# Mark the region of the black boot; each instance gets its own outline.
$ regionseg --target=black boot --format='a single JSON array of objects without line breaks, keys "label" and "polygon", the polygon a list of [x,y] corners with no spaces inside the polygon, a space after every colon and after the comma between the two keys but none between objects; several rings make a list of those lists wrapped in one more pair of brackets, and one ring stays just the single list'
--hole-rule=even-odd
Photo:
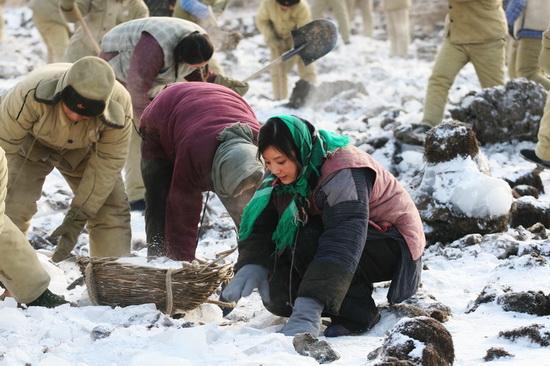
[{"label": "black boot", "polygon": [[29,306],[38,306],[50,308],[54,308],[61,305],[68,303],[64,297],[58,295],[51,292],[50,290],[46,289],[38,298],[31,302],[26,305]]},{"label": "black boot", "polygon": [[312,84],[305,80],[299,79],[296,83],[292,91],[291,95],[287,104],[287,107],[295,109],[300,108],[304,106],[308,100],[308,98],[312,92],[314,87]]}]

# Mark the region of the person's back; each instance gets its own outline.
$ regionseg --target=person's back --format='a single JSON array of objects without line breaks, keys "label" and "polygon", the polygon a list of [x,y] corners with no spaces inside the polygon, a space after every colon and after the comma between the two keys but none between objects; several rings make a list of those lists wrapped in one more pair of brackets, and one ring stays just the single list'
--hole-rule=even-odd
[{"label": "person's back", "polygon": [[260,127],[250,106],[236,93],[225,87],[210,83],[195,82],[189,83],[184,82],[172,85],[161,92],[143,112],[140,129],[143,138],[141,170],[146,189],[145,195],[146,209],[145,214],[147,238],[150,245],[148,255],[166,255],[173,259],[184,260],[194,260],[197,241],[197,230],[202,204],[202,192],[212,191],[217,194],[235,223],[239,224],[241,211],[249,199],[263,172],[261,165],[256,159],[255,137]]},{"label": "person's back", "polygon": [[[191,22],[180,19],[167,17],[148,17],[150,18],[137,19],[123,23],[115,27],[105,34],[102,41],[101,48],[102,52],[114,55],[107,59],[115,72],[117,79],[122,82],[127,83],[128,72],[131,65],[131,58],[143,34],[146,33],[153,37],[160,47],[162,51],[162,58],[163,63],[161,72],[154,76],[155,80],[160,79],[165,80],[165,84],[172,82],[178,81],[177,63],[174,57],[174,51],[179,42],[184,38],[194,32],[202,34],[207,34],[201,27]],[[188,74],[191,70],[186,73],[180,74],[182,78]]]},{"label": "person's back", "polygon": [[77,8],[97,44],[100,44],[103,36],[111,29],[119,24],[135,19],[148,17],[149,12],[144,0],[60,0],[59,4],[62,15],[67,22],[75,23],[77,27],[69,42],[64,58],[65,62],[73,62],[85,56],[97,56],[95,47],[79,22],[79,17],[75,10]]},{"label": "person's back", "polygon": [[[226,127],[238,121],[260,127],[254,113],[248,104],[233,91],[225,87],[213,83],[191,82],[183,82],[170,85],[158,95],[145,110],[142,116],[139,130],[145,136],[158,136],[157,144],[152,144],[150,139],[142,144],[143,160],[161,156],[166,159],[175,160],[183,151],[194,157],[192,164],[198,172],[206,172],[216,149],[211,143],[216,141],[215,136]],[[200,188],[204,190],[211,188],[207,183],[209,179],[208,173],[206,177],[194,176],[189,178],[201,183]]]}]

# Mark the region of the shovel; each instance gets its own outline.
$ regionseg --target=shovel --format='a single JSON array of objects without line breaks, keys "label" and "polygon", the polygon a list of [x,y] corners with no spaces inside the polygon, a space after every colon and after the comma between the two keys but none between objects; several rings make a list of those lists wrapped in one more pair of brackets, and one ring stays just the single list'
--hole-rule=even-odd
[{"label": "shovel", "polygon": [[75,3],[74,8],[75,14],[84,32],[88,38],[97,56],[99,55],[101,51],[100,47],[98,43],[95,39],[81,13],[77,5]]},{"label": "shovel", "polygon": [[316,19],[305,25],[292,31],[291,33],[293,41],[293,48],[285,52],[280,56],[263,67],[242,81],[246,82],[254,78],[266,70],[272,67],[288,60],[298,54],[306,66],[330,52],[335,47],[337,40],[337,30],[336,26],[333,22],[326,19]]}]

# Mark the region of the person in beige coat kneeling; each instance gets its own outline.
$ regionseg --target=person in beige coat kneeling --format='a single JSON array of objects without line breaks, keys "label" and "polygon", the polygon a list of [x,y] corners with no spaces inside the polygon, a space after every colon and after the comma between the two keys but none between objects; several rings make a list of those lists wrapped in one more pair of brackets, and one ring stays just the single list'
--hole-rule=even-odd
[{"label": "person in beige coat kneeling", "polygon": [[[291,31],[304,25],[311,21],[311,15],[309,7],[306,1],[294,0],[262,0],[260,7],[256,16],[256,26],[262,34],[271,52],[271,58],[275,59],[293,47],[293,41],[291,35]],[[298,72],[300,79],[312,84],[316,81],[316,76],[314,65],[305,66],[302,60],[297,57],[294,57],[284,63],[277,65],[271,69],[273,96],[275,100],[282,100],[288,98],[288,73],[297,62],[298,67]]]},{"label": "person in beige coat kneeling", "polygon": [[390,43],[390,56],[405,57],[408,52],[408,47],[410,43],[410,29],[409,10],[411,6],[411,0],[384,0],[383,5],[386,19],[388,36]]},{"label": "person in beige coat kneeling", "polygon": [[9,180],[6,204],[6,213],[20,230],[25,233],[32,217],[36,212],[45,178],[55,167],[61,173],[74,193],[70,207],[62,223],[51,235],[50,241],[57,245],[52,260],[59,261],[69,256],[86,224],[89,232],[91,256],[121,256],[129,254],[131,236],[129,207],[122,179],[121,172],[126,159],[132,122],[132,108],[130,95],[122,85],[115,80],[114,72],[107,62],[97,57],[87,56],[73,64],[61,63],[47,65],[29,74],[4,95],[0,104],[0,145],[6,152],[9,171]]},{"label": "person in beige coat kneeling", "polygon": [[5,202],[7,190],[8,176],[7,162],[4,150],[0,147],[0,285],[6,289],[2,297],[11,296],[15,298],[17,302],[33,306],[39,306],[54,307],[66,303],[64,299],[48,290],[50,277],[41,265],[33,249],[24,234],[19,230],[5,213]]},{"label": "person in beige coat kneeling", "polygon": [[502,7],[502,0],[449,0],[449,12],[446,22],[446,37],[436,57],[435,63],[428,84],[424,105],[423,123],[434,126],[442,122],[449,91],[456,77],[462,68],[469,62],[473,64],[482,88],[486,88],[504,84],[505,60],[505,43],[507,28],[504,11]]}]

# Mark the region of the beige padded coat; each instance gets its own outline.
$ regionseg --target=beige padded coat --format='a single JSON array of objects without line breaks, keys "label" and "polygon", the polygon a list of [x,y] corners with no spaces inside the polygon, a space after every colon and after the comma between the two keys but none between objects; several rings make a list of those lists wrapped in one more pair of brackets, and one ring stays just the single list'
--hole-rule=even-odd
[{"label": "beige padded coat", "polygon": [[89,217],[94,217],[112,191],[126,160],[132,123],[132,110],[131,99],[127,91],[120,83],[116,82],[106,109],[113,118],[109,120],[103,115],[74,123],[68,121],[61,107],[60,96],[61,90],[65,87],[64,77],[71,64],[65,63],[58,63],[45,66],[31,73],[3,96],[0,105],[0,146],[9,154],[18,154],[32,160],[49,159],[52,151],[62,156],[67,170],[75,170],[80,163],[89,158],[81,179],[70,206],[79,208]]}]

